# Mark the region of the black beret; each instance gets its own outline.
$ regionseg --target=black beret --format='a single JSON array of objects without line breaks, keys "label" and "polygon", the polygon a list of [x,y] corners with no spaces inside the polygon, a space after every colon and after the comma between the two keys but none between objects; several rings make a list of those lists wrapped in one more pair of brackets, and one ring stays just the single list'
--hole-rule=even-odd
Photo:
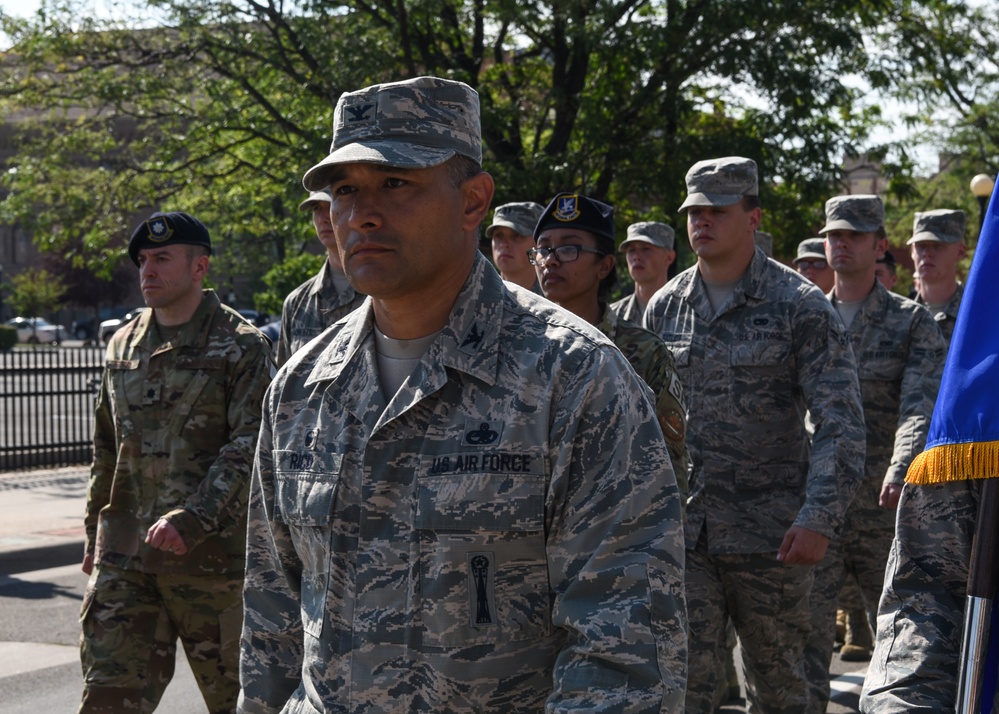
[{"label": "black beret", "polygon": [[182,212],[159,213],[157,212],[136,228],[129,241],[128,250],[131,260],[138,266],[138,254],[140,250],[160,246],[176,244],[185,244],[203,246],[212,252],[210,236],[208,230],[202,222],[190,215]]},{"label": "black beret", "polygon": [[614,232],[613,207],[609,205],[588,197],[570,193],[558,193],[545,208],[534,229],[534,238],[536,242],[541,233],[550,228],[576,228],[590,232],[596,236],[610,241],[610,252],[614,251],[615,236]]}]

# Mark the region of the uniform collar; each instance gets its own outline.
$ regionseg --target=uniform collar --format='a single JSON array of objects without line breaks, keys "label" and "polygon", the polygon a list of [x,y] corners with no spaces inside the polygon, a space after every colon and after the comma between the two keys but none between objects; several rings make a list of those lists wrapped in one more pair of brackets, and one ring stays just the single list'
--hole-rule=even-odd
[{"label": "uniform collar", "polygon": [[152,309],[145,309],[135,321],[135,326],[127,339],[129,349],[140,348],[153,354],[180,347],[205,348],[208,342],[209,330],[212,320],[221,303],[214,290],[204,289],[203,298],[192,317],[170,341],[161,343],[156,327]]},{"label": "uniform collar", "polygon": [[[748,268],[734,290],[733,294],[716,314],[720,315],[732,308],[750,301],[758,301],[766,298],[770,260],[760,248],[756,247]],[[706,320],[710,321],[713,317],[705,285],[698,268],[695,265],[692,269],[691,278],[681,292],[698,313]]]}]

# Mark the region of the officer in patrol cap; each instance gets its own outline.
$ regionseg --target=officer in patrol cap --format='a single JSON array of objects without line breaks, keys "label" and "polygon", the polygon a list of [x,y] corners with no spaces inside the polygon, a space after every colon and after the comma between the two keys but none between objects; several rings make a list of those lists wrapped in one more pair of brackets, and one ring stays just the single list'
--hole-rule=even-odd
[{"label": "officer in patrol cap", "polygon": [[95,411],[93,455],[85,515],[86,544],[82,569],[90,575],[81,612],[81,658],[84,680],[80,714],[154,711],[173,675],[179,638],[209,712],[234,712],[238,694],[238,640],[246,538],[246,511],[251,465],[260,423],[260,407],[273,370],[267,338],[202,285],[210,266],[211,240],[206,226],[185,212],[156,213],[134,230],[128,246],[148,309],[112,336]]},{"label": "officer in patrol cap", "polygon": [[644,221],[632,224],[628,228],[626,238],[619,247],[619,251],[624,253],[628,270],[634,282],[634,290],[632,294],[612,304],[611,308],[623,319],[640,325],[645,307],[652,295],[668,281],[670,268],[676,261],[675,243],[675,234],[673,228],[662,222]]},{"label": "officer in patrol cap", "polygon": [[966,254],[965,235],[966,219],[964,211],[953,209],[938,209],[924,212],[917,212],[914,217],[913,234],[908,241],[919,288],[915,300],[929,309],[949,344],[952,337],[961,300],[963,296],[963,285],[957,280],[957,266]]},{"label": "officer in patrol cap", "polygon": [[[895,526],[895,510],[908,466],[924,445],[942,370],[944,347],[942,336],[927,311],[912,301],[887,290],[876,277],[876,262],[887,250],[884,203],[876,194],[834,196],[826,202],[826,224],[819,232],[825,236],[827,260],[835,273],[835,285],[829,296],[846,329],[863,378],[863,400],[866,441],[864,477],[849,506],[838,535],[816,571],[810,602],[812,625],[805,659],[812,692],[811,712],[824,712],[830,696],[829,667],[835,637],[836,603],[841,584],[848,578],[855,578],[863,597],[868,621],[850,622],[851,628],[873,628]],[[846,632],[847,644],[853,641],[858,633]]]},{"label": "officer in patrol cap", "polygon": [[139,253],[142,249],[160,246],[180,244],[201,246],[206,249],[209,256],[212,252],[211,239],[208,230],[200,220],[184,212],[171,212],[165,213],[157,212],[134,230],[128,245],[128,253],[133,263],[139,267]]},{"label": "officer in patrol cap", "polygon": [[[645,311],[645,323],[675,352],[690,416],[687,441],[693,463],[685,524],[687,555],[686,588],[690,625],[687,713],[712,713],[729,616],[741,641],[749,707],[763,711],[807,712],[809,692],[802,659],[809,625],[808,599],[814,565],[821,561],[862,474],[864,435],[857,367],[841,322],[822,293],[796,272],[766,257],[753,238],[762,218],[756,162],[741,156],[698,161],[686,174],[687,196],[679,210],[686,214],[688,238],[698,261],[655,294]],[[807,411],[815,428],[811,436],[803,418]]]},{"label": "officer in patrol cap", "polygon": [[533,235],[535,226],[543,210],[542,206],[533,202],[515,202],[502,205],[495,209],[492,223],[485,229],[485,237],[490,240],[493,260],[504,280],[512,282],[541,295],[534,268],[528,260],[527,253],[534,245]]},{"label": "officer in patrol cap", "polygon": [[832,289],[834,281],[834,274],[827,262],[825,252],[825,240],[821,237],[805,239],[798,244],[796,257],[791,261],[797,271],[820,288],[823,293],[827,294]]},{"label": "officer in patrol cap", "polygon": [[344,274],[329,211],[332,198],[328,189],[310,192],[308,197],[299,204],[300,210],[309,212],[318,239],[325,249],[327,258],[319,272],[294,289],[284,300],[279,337],[275,350],[275,358],[278,366],[282,365],[302,346],[321,332],[360,305],[366,296],[354,290]]},{"label": "officer in patrol cap", "polygon": [[368,300],[302,348],[281,368],[266,399],[251,497],[241,681],[242,711],[413,711],[538,712],[555,702],[557,708],[680,712],[685,681],[686,639],[680,502],[667,447],[647,390],[619,350],[592,326],[531,292],[509,286],[477,249],[477,237],[493,195],[493,180],[482,169],[478,94],[465,83],[421,76],[343,94],[336,106],[331,154],[304,175],[308,189],[332,189],[330,213],[347,278]]}]

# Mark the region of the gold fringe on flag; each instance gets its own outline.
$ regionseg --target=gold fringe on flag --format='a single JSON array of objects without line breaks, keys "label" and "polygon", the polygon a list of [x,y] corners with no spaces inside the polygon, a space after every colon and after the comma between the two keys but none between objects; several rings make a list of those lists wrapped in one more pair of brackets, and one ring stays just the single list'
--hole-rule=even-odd
[{"label": "gold fringe on flag", "polygon": [[981,479],[999,476],[999,440],[988,442],[971,442],[939,445],[921,453],[914,460],[907,471],[906,482],[918,485],[928,485],[974,479]]}]

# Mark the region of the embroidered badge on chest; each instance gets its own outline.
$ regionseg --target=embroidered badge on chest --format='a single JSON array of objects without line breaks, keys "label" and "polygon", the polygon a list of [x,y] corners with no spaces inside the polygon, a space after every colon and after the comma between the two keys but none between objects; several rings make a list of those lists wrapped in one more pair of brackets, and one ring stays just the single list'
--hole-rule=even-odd
[{"label": "embroidered badge on chest", "polygon": [[145,406],[151,406],[159,403],[162,389],[162,385],[158,383],[149,383],[144,386],[142,404]]},{"label": "embroidered badge on chest", "polygon": [[464,442],[469,445],[478,446],[487,446],[496,443],[499,439],[502,433],[504,425],[503,422],[496,422],[471,420],[466,422],[465,429]]},{"label": "embroidered badge on chest", "polygon": [[494,594],[495,566],[495,554],[491,552],[469,552],[467,556],[469,591],[469,624],[474,627],[496,625]]}]

